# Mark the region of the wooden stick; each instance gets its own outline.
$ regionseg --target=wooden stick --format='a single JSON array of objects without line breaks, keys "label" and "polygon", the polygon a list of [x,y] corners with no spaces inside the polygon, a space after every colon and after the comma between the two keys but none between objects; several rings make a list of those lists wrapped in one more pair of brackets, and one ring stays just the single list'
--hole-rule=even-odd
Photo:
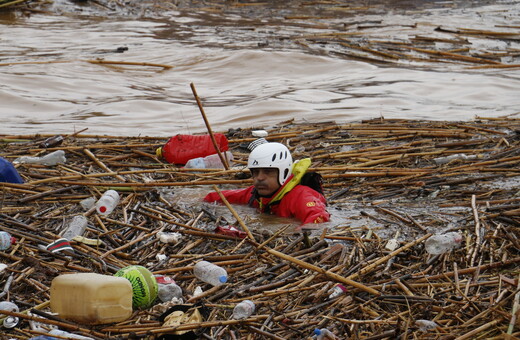
[{"label": "wooden stick", "polygon": [[159,67],[161,68],[168,69],[170,69],[174,67],[170,65],[151,63],[145,62],[141,62],[119,61],[111,61],[98,59],[96,60],[83,60],[86,62],[94,64],[100,64],[121,65],[143,66]]},{"label": "wooden stick", "polygon": [[411,242],[410,242],[402,247],[397,249],[393,251],[388,255],[381,258],[369,265],[363,268],[357,272],[349,276],[349,280],[365,274],[369,272],[376,267],[381,264],[386,262],[391,258],[400,253],[420,243],[431,236],[433,234],[426,234],[420,238]]},{"label": "wooden stick", "polygon": [[[370,293],[375,295],[379,295],[379,292],[376,290],[354,281],[348,278],[345,278],[335,273],[326,270],[319,267],[298,259],[275,250],[267,247],[263,245],[263,249],[264,249],[271,254],[291,262],[299,266],[322,274],[339,282],[347,284],[363,290]],[[219,194],[219,195],[228,208],[232,213],[240,224],[248,234],[250,241],[260,250],[260,244],[257,243],[247,227],[240,217],[218,189],[215,185],[214,188]]]},{"label": "wooden stick", "polygon": [[[109,168],[94,155],[90,150],[85,148],[84,150],[83,150],[86,155],[90,158],[101,168],[107,172],[110,173],[112,172]],[[119,175],[115,175],[116,178],[123,182],[127,182],[126,181],[123,177]]]},{"label": "wooden stick", "polygon": [[454,339],[456,340],[460,340],[473,339],[473,337],[492,326],[496,325],[502,321],[501,317],[500,319],[494,320],[487,323],[468,332],[463,335],[456,338]]},{"label": "wooden stick", "polygon": [[229,165],[226,158],[221,152],[213,133],[205,113],[201,102],[200,99],[197,94],[195,87],[193,83],[189,83],[192,90],[194,96],[196,100],[198,106],[203,118],[209,134],[210,136],[216,151],[219,156],[220,159],[226,170],[229,170]]}]

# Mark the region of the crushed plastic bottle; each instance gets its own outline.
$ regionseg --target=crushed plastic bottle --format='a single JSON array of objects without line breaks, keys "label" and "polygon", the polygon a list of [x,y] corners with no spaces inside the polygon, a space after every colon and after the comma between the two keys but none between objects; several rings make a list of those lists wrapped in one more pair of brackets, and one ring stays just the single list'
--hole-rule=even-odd
[{"label": "crushed plastic bottle", "polygon": [[65,151],[61,150],[57,150],[42,157],[24,156],[15,159],[13,163],[32,164],[39,164],[49,166],[54,166],[61,163],[61,164],[66,163]]},{"label": "crushed plastic bottle", "polygon": [[12,245],[16,243],[16,239],[7,232],[3,231],[0,231],[0,251],[3,251],[9,249]]},{"label": "crushed plastic bottle", "polygon": [[167,302],[170,301],[175,298],[178,299],[182,298],[183,293],[182,292],[182,288],[178,286],[175,282],[170,282],[172,283],[162,284],[158,284],[158,295],[159,299],[163,302]]},{"label": "crushed plastic bottle", "polygon": [[168,244],[177,244],[180,240],[182,236],[182,234],[175,232],[159,232],[155,235],[159,238],[160,242]]},{"label": "crushed plastic bottle", "polygon": [[331,332],[331,331],[326,328],[322,328],[320,329],[315,329],[314,332],[315,336],[316,334],[316,339],[319,340],[329,339],[334,340],[338,338]]},{"label": "crushed plastic bottle", "polygon": [[92,208],[96,203],[96,198],[94,197],[89,197],[85,199],[84,199],[81,201],[80,202],[81,207],[86,211]]},{"label": "crushed plastic bottle", "polygon": [[57,136],[50,137],[41,142],[39,145],[40,148],[48,148],[57,146],[61,145],[64,140],[64,137],[60,135],[55,135]]},{"label": "crushed plastic bottle", "polygon": [[331,289],[331,292],[329,296],[329,299],[333,299],[347,292],[347,288],[340,284],[339,284],[337,285]]},{"label": "crushed plastic bottle", "polygon": [[71,240],[75,237],[78,236],[82,236],[86,229],[88,222],[87,218],[82,215],[78,215],[73,217],[63,234],[62,237],[70,241]]},{"label": "crushed plastic bottle", "polygon": [[[11,302],[7,301],[4,301],[0,302],[0,316],[1,314],[2,316],[1,311],[15,312],[18,313],[19,309],[17,305]],[[3,321],[3,327],[8,329],[13,328],[19,323],[19,319],[18,317],[10,316],[6,316]]]},{"label": "crushed plastic bottle", "polygon": [[[200,157],[191,159],[185,164],[185,168],[198,169],[223,169],[224,166],[218,154],[213,154],[204,157]],[[230,151],[226,151],[223,155],[227,160],[230,166],[233,159],[233,155]]]},{"label": "crushed plastic bottle", "polygon": [[20,184],[24,183],[24,182],[20,175],[12,163],[5,159],[1,157],[0,158],[0,182],[3,182]]},{"label": "crushed plastic bottle", "polygon": [[257,137],[263,138],[268,136],[268,132],[265,130],[253,130],[252,132],[252,136]]},{"label": "crushed plastic bottle", "polygon": [[[157,148],[156,153],[157,157],[164,159],[168,162],[174,164],[186,164],[191,159],[208,156],[216,153],[215,147],[209,134],[203,135],[183,135],[179,134],[170,138],[164,146]],[[220,151],[223,152],[229,150],[227,137],[220,133],[213,134]]]},{"label": "crushed plastic bottle", "polygon": [[87,340],[94,340],[94,338],[85,336],[79,335],[61,330],[57,329],[54,329],[50,331],[49,330],[48,334],[62,338],[70,339]]},{"label": "crushed plastic bottle", "polygon": [[100,198],[96,203],[96,209],[99,214],[104,215],[109,215],[115,208],[119,202],[120,198],[119,194],[117,191],[113,190],[107,190]]},{"label": "crushed plastic bottle", "polygon": [[250,300],[244,300],[239,303],[234,307],[233,312],[233,319],[234,319],[238,320],[247,318],[253,314],[255,310],[255,303]]},{"label": "crushed plastic bottle", "polygon": [[219,286],[227,282],[227,273],[225,269],[212,263],[205,261],[200,261],[195,264],[193,269],[195,277],[202,281],[210,284],[214,286]]},{"label": "crushed plastic bottle", "polygon": [[434,161],[437,165],[440,165],[445,164],[453,160],[461,159],[462,160],[470,160],[478,158],[478,157],[479,156],[475,155],[457,154],[453,154],[448,156],[435,158]]},{"label": "crushed plastic bottle", "polygon": [[426,331],[435,329],[439,326],[433,321],[421,319],[419,319],[415,321],[415,325],[422,331]]},{"label": "crushed plastic bottle", "polygon": [[461,245],[463,238],[461,234],[456,232],[450,232],[443,234],[437,234],[433,235],[425,241],[425,248],[428,253],[433,255],[437,255],[442,254],[457,248]]}]

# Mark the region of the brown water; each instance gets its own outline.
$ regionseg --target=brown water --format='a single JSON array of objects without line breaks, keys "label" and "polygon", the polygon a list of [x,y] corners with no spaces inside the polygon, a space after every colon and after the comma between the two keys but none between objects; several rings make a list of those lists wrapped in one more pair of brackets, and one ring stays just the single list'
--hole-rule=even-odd
[{"label": "brown water", "polygon": [[[345,122],[378,117],[443,120],[468,120],[478,116],[498,116],[518,113],[520,106],[520,68],[502,69],[470,69],[475,64],[452,61],[432,62],[407,58],[392,63],[383,63],[351,57],[339,43],[327,41],[338,32],[351,44],[380,41],[409,41],[418,36],[457,39],[462,37],[435,31],[436,27],[458,27],[520,33],[520,1],[465,2],[439,1],[359,1],[355,3],[312,6],[302,1],[273,2],[272,6],[208,6],[201,8],[174,7],[160,14],[144,11],[102,11],[88,7],[77,7],[68,1],[54,1],[52,11],[26,15],[10,12],[0,14],[0,101],[0,134],[69,133],[87,128],[90,134],[168,136],[178,133],[203,133],[206,129],[189,84],[195,84],[213,131],[242,127],[266,127],[288,119]],[[480,55],[485,53],[502,54],[501,63],[519,64],[520,46],[518,36],[503,38],[465,35],[466,44],[446,48],[465,47]],[[149,66],[103,65],[86,62],[100,58],[105,60],[171,65],[171,69]],[[431,48],[441,49],[443,42],[436,42]],[[121,53],[115,52],[118,47],[129,48]]]}]

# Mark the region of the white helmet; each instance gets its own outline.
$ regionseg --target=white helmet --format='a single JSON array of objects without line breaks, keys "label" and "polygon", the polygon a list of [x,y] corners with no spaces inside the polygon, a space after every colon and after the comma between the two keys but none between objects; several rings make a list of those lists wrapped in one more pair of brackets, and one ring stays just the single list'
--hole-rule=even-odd
[{"label": "white helmet", "polygon": [[261,168],[276,168],[279,170],[278,179],[280,185],[284,184],[291,174],[292,167],[293,163],[291,154],[287,147],[280,143],[271,142],[257,145],[250,154],[248,160],[248,169]]}]

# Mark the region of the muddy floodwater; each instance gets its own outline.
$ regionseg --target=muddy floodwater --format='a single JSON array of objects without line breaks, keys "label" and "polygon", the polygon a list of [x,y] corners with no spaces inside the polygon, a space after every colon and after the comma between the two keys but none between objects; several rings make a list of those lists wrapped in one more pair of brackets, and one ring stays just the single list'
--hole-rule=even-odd
[{"label": "muddy floodwater", "polygon": [[293,1],[241,2],[234,1],[194,2],[140,2],[138,7],[113,1],[75,2],[60,0],[34,8],[22,8],[0,12],[0,100],[0,134],[71,133],[85,129],[91,134],[168,136],[178,133],[197,133],[207,131],[189,84],[194,84],[213,129],[219,131],[242,127],[266,127],[285,120],[346,122],[378,117],[441,120],[468,120],[480,116],[516,115],[520,107],[520,54],[520,1],[395,1],[315,2]]}]

